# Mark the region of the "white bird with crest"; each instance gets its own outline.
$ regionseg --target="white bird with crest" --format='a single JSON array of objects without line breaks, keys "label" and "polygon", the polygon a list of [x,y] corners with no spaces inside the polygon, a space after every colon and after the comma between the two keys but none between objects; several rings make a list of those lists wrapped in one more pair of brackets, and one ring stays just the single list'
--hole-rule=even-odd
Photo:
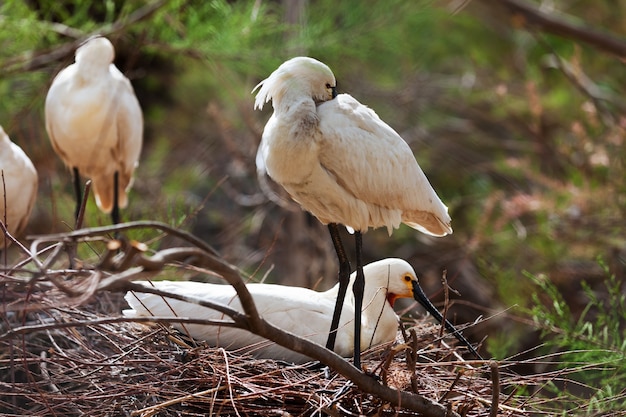
[{"label": "white bird with crest", "polygon": [[[399,322],[392,305],[399,298],[414,298],[418,301],[441,322],[442,317],[421,290],[414,270],[405,260],[390,258],[368,264],[363,268],[366,277],[362,315],[362,330],[360,338],[360,350],[395,340]],[[270,284],[248,284],[247,287],[253,298],[260,316],[277,327],[322,345],[326,341],[340,284],[323,293],[304,288]],[[178,323],[174,327],[198,340],[205,340],[211,345],[250,352],[257,357],[281,360],[297,363],[307,362],[311,359],[299,353],[287,349],[241,329],[224,326]],[[191,303],[147,293],[129,292],[124,296],[131,309],[122,311],[126,317],[172,317],[202,319],[218,321],[228,319],[223,313]],[[145,287],[154,285],[157,289],[181,295],[192,296],[243,311],[233,286],[184,281],[152,281],[142,283]],[[334,351],[345,358],[354,354],[353,323],[355,315],[355,305],[353,297],[349,297],[343,307]],[[472,350],[471,346],[447,320],[445,325],[465,344]],[[351,275],[350,286],[354,282],[356,273]]]},{"label": "white bird with crest", "polygon": [[[410,147],[394,130],[380,119],[375,112],[347,94],[336,94],[336,79],[328,66],[310,57],[296,57],[285,62],[266,79],[256,86],[255,108],[262,109],[265,103],[271,101],[274,111],[264,129],[256,160],[259,173],[268,175],[285,189],[295,201],[329,227],[340,265],[339,276],[340,287],[333,321],[327,343],[328,348],[332,348],[350,271],[349,261],[342,246],[337,225],[341,224],[355,231],[357,276],[353,291],[358,304],[362,298],[363,278],[361,249],[362,245],[361,234],[371,228],[386,227],[390,233],[402,223],[432,236],[442,236],[452,233],[448,211],[421,170]],[[355,366],[359,367],[358,334],[358,318],[355,322]]]},{"label": "white bird with crest", "polygon": [[119,223],[119,209],[128,206],[127,193],[132,185],[133,175],[141,152],[143,132],[143,118],[141,108],[130,82],[113,63],[115,52],[112,43],[102,36],[89,39],[78,48],[75,55],[75,62],[60,72],[53,81],[46,97],[45,106],[46,128],[54,150],[68,167],[73,170],[75,191],[77,200],[76,213],[77,218],[82,199],[81,195],[80,174],[91,179],[97,206],[105,213],[111,213],[113,223]]}]

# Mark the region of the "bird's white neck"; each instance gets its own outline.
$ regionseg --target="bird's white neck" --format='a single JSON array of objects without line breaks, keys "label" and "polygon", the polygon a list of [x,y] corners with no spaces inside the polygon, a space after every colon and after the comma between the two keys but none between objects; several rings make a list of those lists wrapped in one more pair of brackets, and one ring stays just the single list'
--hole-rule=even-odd
[{"label": "bird's white neck", "polygon": [[109,71],[109,64],[104,64],[99,62],[95,62],[87,60],[81,60],[76,63],[78,67],[78,71],[77,72],[83,80],[91,80],[95,81],[100,79],[106,75]]}]

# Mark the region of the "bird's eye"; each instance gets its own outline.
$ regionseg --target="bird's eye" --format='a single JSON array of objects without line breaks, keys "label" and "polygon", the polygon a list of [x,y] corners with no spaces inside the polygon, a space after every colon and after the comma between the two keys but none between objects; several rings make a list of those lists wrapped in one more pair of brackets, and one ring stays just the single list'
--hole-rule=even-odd
[{"label": "bird's eye", "polygon": [[326,86],[324,86],[328,89],[330,89],[333,87],[329,84],[331,83],[326,83]]},{"label": "bird's eye", "polygon": [[412,277],[409,275],[405,275],[404,278],[405,281],[408,282],[412,281]]}]

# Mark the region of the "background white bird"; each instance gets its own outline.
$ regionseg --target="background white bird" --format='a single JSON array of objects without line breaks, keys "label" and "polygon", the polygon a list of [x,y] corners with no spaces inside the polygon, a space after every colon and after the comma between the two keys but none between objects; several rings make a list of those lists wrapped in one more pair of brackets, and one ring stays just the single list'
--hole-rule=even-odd
[{"label": "background white bird", "polygon": [[[36,169],[31,161],[21,148],[10,140],[4,130],[0,125],[0,219],[5,225],[9,233],[15,237],[23,230],[27,223],[35,201],[38,187],[38,178]],[[0,250],[5,247],[5,235],[0,232]],[[6,244],[11,244],[9,239]]]},{"label": "background white bird", "polygon": [[[433,236],[443,236],[452,232],[448,211],[426,178],[407,143],[373,111],[347,94],[336,95],[336,80],[330,68],[317,60],[307,57],[296,57],[285,62],[266,79],[256,86],[255,108],[262,109],[263,105],[271,100],[274,112],[265,127],[257,155],[257,168],[261,174],[266,173],[284,188],[294,200],[328,226],[340,263],[339,280],[341,288],[327,345],[332,350],[334,330],[341,313],[340,307],[346,290],[350,265],[340,240],[337,224],[342,224],[355,231],[356,247],[357,280],[353,288],[358,305],[363,285],[361,246],[361,234],[370,228],[387,227],[389,234],[402,223]],[[359,322],[355,320],[355,366],[359,366],[357,340]]]},{"label": "background white bird", "polygon": [[[383,343],[395,340],[398,327],[398,318],[392,307],[397,298],[414,298],[423,304],[424,300],[419,297],[422,292],[413,269],[405,260],[390,258],[371,263],[364,267],[365,285],[360,348],[364,349]],[[325,292],[317,292],[306,288],[267,284],[247,284],[248,288],[255,301],[259,313],[264,319],[282,329],[313,341],[321,345],[326,341],[340,284]],[[312,360],[241,329],[192,324],[177,324],[174,326],[196,339],[208,341],[211,345],[248,351],[259,357],[276,359],[299,363]],[[125,297],[132,310],[122,311],[126,317],[184,317],[217,320],[229,319],[225,315],[217,311],[191,303],[138,292],[128,292]],[[195,297],[229,306],[239,311],[243,311],[233,286],[183,281],[153,281],[143,282],[146,286],[153,285],[162,290]],[[354,350],[352,322],[355,316],[354,298],[348,297],[344,306],[334,351],[345,357],[351,356]],[[434,310],[441,321],[441,316],[424,295],[429,312]],[[461,336],[448,321],[456,336]],[[350,285],[354,282],[356,274],[352,274]],[[461,340],[472,349],[468,342]]]},{"label": "background white bird", "polygon": [[128,202],[127,193],[132,184],[133,173],[137,165],[142,145],[143,129],[143,118],[141,109],[130,82],[113,63],[114,49],[110,41],[102,36],[89,39],[76,50],[75,62],[60,72],[54,79],[46,97],[45,108],[46,128],[54,150],[68,167],[73,170],[77,201],[76,212],[77,218],[82,198],[81,193],[80,174],[91,179],[97,205],[104,213],[111,213],[113,223],[119,223],[119,208],[125,208]]}]

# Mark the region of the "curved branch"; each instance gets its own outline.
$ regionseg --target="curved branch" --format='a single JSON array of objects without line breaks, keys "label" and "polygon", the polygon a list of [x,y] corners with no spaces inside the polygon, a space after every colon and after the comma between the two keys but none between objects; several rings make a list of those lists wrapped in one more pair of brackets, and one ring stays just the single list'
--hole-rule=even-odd
[{"label": "curved branch", "polygon": [[[384,386],[334,352],[329,350],[322,346],[283,330],[266,321],[258,315],[254,301],[236,268],[222,259],[211,254],[205,254],[203,260],[211,270],[221,275],[237,292],[244,310],[244,315],[225,306],[218,305],[193,297],[187,297],[176,295],[177,299],[198,304],[206,307],[213,308],[230,316],[237,324],[251,332],[288,349],[301,353],[326,365],[353,382],[360,390],[375,395],[392,404],[417,411],[427,416],[458,416],[458,414],[446,409],[443,405],[434,402],[422,396]],[[173,298],[171,294],[150,288],[149,292]],[[136,285],[133,289],[144,291],[145,286]]]},{"label": "curved branch", "polygon": [[[104,278],[98,277],[99,281],[93,291],[111,290],[116,291],[135,291],[146,292],[195,304],[216,310],[229,316],[235,326],[244,329],[286,348],[302,354],[327,365],[336,372],[353,382],[361,391],[374,395],[391,404],[416,411],[426,416],[441,417],[459,415],[443,406],[420,395],[398,390],[385,386],[337,354],[316,343],[285,331],[264,320],[259,314],[253,299],[236,267],[230,264],[220,257],[206,244],[194,236],[165,224],[154,222],[135,222],[114,226],[80,230],[69,233],[39,237],[37,242],[59,240],[69,242],[119,230],[126,230],[139,227],[153,227],[192,242],[199,243],[199,247],[164,249],[151,256],[144,255],[138,245],[129,245],[127,253],[121,257],[127,260],[121,264],[127,269]],[[242,305],[243,313],[223,305],[191,296],[183,296],[130,281],[141,278],[152,277],[169,263],[188,260],[193,257],[194,265],[216,273],[234,287]],[[191,319],[183,318],[185,323],[192,323]],[[11,335],[0,335],[0,340]],[[174,321],[184,321],[178,317]]]},{"label": "curved branch", "polygon": [[111,317],[92,319],[73,321],[66,321],[62,322],[58,321],[21,326],[12,328],[0,335],[0,341],[8,340],[17,335],[27,334],[32,332],[39,331],[86,326],[93,326],[106,324],[132,322],[143,323],[179,323],[188,324],[215,325],[227,327],[238,327],[235,323],[231,322],[218,320],[196,319],[184,317],[155,317],[136,317],[132,318],[124,317]]},{"label": "curved branch", "polygon": [[62,241],[68,243],[78,240],[85,240],[90,237],[107,235],[116,232],[135,229],[154,228],[162,231],[179,238],[213,255],[218,255],[218,252],[210,245],[192,234],[176,228],[165,223],[153,221],[135,221],[115,225],[81,229],[66,233],[28,236],[27,238],[34,240],[31,246],[31,253],[37,253],[37,248],[39,244],[47,242],[57,242]]},{"label": "curved branch", "polygon": [[[133,291],[152,294],[168,298],[199,305],[200,306],[212,309],[229,316],[233,321],[236,327],[249,330],[247,315],[225,305],[209,301],[196,297],[183,295],[161,290],[155,287],[147,286],[139,283],[129,282],[125,286],[124,290],[129,291]],[[200,324],[213,324],[209,320],[203,319]],[[184,323],[190,323],[189,320],[185,320]]]},{"label": "curved branch", "polygon": [[[89,34],[85,34],[73,41],[58,46],[51,50],[41,51],[29,51],[14,58],[9,60],[0,68],[0,72],[5,75],[16,72],[31,71],[35,71],[61,59],[71,54],[88,38],[95,35],[99,35],[106,36],[124,29],[132,24],[136,23],[149,17],[161,7],[167,4],[167,0],[158,0],[153,3],[145,5],[131,13],[126,17],[111,24],[103,26],[97,30]],[[65,26],[62,30],[65,35],[76,36],[82,32]],[[52,25],[52,30],[59,31],[62,25]]]},{"label": "curved branch", "polygon": [[[573,23],[570,19],[543,12],[534,6],[523,0],[500,0],[500,4],[506,8],[513,17],[520,18],[516,20],[523,25],[537,28],[543,31],[587,44],[605,52],[611,53],[623,58],[626,57],[626,39],[609,32],[604,31],[591,27]],[[488,1],[490,7],[493,3],[492,1]]]},{"label": "curved branch", "polygon": [[[192,303],[205,307],[214,309],[227,315],[233,320],[236,327],[244,329],[291,350],[298,352],[321,362],[351,381],[361,390],[376,396],[392,404],[416,411],[426,416],[436,416],[441,417],[448,416],[459,417],[457,413],[448,410],[442,405],[434,402],[420,395],[394,389],[380,384],[377,380],[358,369],[336,353],[308,340],[283,330],[266,321],[259,316],[254,317],[248,314],[251,306],[241,300],[246,314],[241,313],[229,307],[197,298],[168,292],[134,283],[127,283],[129,290],[145,292]],[[184,318],[172,320],[174,322],[208,324],[205,322]],[[232,267],[224,269],[225,263],[216,259],[216,266],[224,272],[235,271]],[[228,272],[228,278],[223,277],[228,281],[234,280],[235,276]],[[243,283],[239,275],[234,272],[238,280]],[[158,321],[164,321],[160,317]],[[140,321],[150,321],[144,319]]]}]

